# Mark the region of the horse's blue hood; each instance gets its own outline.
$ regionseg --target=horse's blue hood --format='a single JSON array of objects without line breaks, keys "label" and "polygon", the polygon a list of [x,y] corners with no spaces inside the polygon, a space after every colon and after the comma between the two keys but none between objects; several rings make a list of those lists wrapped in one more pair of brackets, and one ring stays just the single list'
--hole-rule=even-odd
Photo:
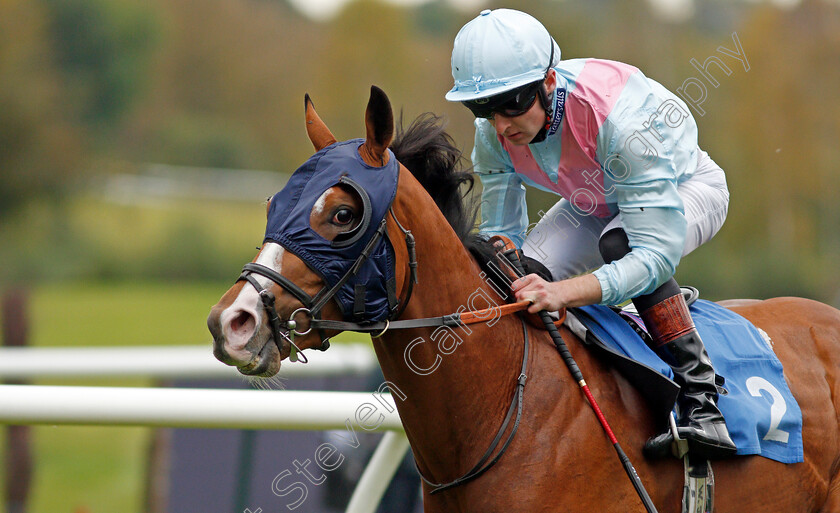
[{"label": "horse's blue hood", "polygon": [[[271,199],[264,240],[277,242],[299,257],[325,280],[328,288],[334,287],[349,270],[378,230],[396,194],[400,166],[390,149],[388,165],[373,167],[364,162],[358,152],[365,139],[355,139],[332,144],[320,150],[295,171],[284,188]],[[394,266],[394,253],[388,237],[384,236],[377,243],[364,265],[343,285],[335,296],[346,320],[380,321],[386,319],[396,306]],[[326,190],[338,184],[348,185],[358,192],[363,202],[362,219],[357,228],[333,241],[326,240],[310,227],[310,214],[316,202]]]}]

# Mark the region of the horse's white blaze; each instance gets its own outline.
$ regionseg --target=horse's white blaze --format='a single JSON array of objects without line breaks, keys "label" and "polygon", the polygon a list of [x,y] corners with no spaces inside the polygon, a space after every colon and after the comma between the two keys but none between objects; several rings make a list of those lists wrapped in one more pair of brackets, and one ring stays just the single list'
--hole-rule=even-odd
[{"label": "horse's white blaze", "polygon": [[[226,350],[230,357],[245,363],[250,362],[255,355],[246,349],[247,344],[255,332],[259,329],[261,301],[257,290],[247,282],[243,287],[235,300],[221,313],[220,320],[226,342]],[[282,261],[285,251],[283,247],[275,243],[269,242],[264,245],[255,262],[272,269],[279,273],[282,269]],[[271,282],[268,278],[255,274],[253,275],[263,288],[268,288]],[[244,318],[251,320],[245,323],[239,321]]]},{"label": "horse's white blaze", "polygon": [[319,215],[323,212],[328,196],[333,193],[332,188],[328,189],[318,198],[313,207],[312,212],[315,215]]}]

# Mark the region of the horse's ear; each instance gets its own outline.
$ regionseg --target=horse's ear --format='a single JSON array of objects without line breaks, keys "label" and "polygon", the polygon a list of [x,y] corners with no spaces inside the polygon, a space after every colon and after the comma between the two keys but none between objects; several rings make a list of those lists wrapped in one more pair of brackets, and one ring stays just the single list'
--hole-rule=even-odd
[{"label": "horse's ear", "polygon": [[305,95],[305,109],[306,127],[307,133],[316,150],[317,151],[336,142],[336,139],[318,115],[314,108],[313,103],[307,92]]},{"label": "horse's ear", "polygon": [[388,161],[388,154],[387,150],[393,138],[394,132],[394,123],[393,114],[390,102],[385,92],[375,86],[371,86],[370,100],[367,106],[365,118],[366,128],[366,141],[359,151],[364,161],[373,166],[384,166]]}]

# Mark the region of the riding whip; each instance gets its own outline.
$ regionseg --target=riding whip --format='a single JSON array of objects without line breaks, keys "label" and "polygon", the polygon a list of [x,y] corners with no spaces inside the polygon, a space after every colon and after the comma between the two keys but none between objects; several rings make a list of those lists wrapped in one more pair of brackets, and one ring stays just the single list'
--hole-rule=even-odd
[{"label": "riding whip", "polygon": [[[539,314],[547,329],[558,351],[572,375],[587,399],[614,448],[629,478],[648,513],[658,513],[633,465],[619,443],[584,379],[581,372],[547,310],[541,310]],[[503,253],[513,265],[517,274],[521,279],[526,274],[518,255],[516,249],[509,249]]]}]

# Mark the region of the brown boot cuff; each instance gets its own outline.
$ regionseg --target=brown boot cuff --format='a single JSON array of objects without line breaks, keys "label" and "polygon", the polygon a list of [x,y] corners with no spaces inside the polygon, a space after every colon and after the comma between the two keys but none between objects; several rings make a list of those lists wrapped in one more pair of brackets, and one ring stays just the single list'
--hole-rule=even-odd
[{"label": "brown boot cuff", "polygon": [[684,298],[682,294],[677,294],[660,302],[649,308],[640,314],[655,344],[659,347],[693,331],[695,327]]}]

